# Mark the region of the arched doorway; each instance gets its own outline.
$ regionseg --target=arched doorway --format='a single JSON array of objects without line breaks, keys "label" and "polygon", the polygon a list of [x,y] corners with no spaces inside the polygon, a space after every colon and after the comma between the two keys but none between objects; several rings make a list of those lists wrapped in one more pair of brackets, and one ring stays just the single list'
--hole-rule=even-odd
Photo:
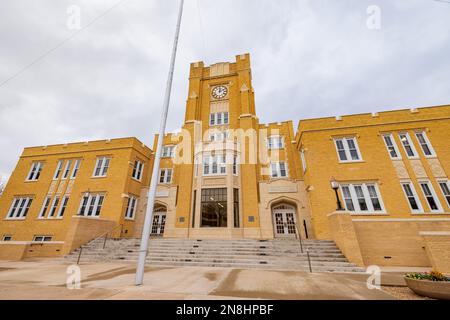
[{"label": "arched doorway", "polygon": [[273,207],[272,210],[274,229],[274,234],[276,238],[287,238],[296,237],[297,233],[297,226],[296,211],[295,207],[288,204],[280,204]]},{"label": "arched doorway", "polygon": [[156,205],[153,214],[153,219],[151,236],[156,237],[160,237],[164,235],[165,225],[166,221],[167,207],[166,207],[162,205]]}]

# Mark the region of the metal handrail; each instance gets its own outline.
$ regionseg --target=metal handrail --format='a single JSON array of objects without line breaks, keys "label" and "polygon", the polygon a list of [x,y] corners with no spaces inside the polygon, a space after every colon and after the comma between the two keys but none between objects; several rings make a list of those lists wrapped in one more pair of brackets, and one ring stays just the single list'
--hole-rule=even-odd
[{"label": "metal handrail", "polygon": [[[124,225],[123,224],[119,224],[121,225],[116,226],[112,229],[93,239],[87,242],[88,243],[98,240],[104,237],[105,239],[103,245],[103,251],[106,247],[106,245],[108,238],[109,234],[112,234],[120,228],[120,234],[119,238],[121,237],[123,233],[123,229]],[[80,250],[77,261],[77,265],[79,265],[81,258],[81,257],[83,251],[83,247],[86,245],[81,245],[79,249],[81,249]]]},{"label": "metal handrail", "polygon": [[303,246],[302,238],[298,227],[297,223],[295,223],[295,227],[297,232],[296,237],[298,236],[299,241],[300,245],[301,252],[302,254],[304,253]]}]

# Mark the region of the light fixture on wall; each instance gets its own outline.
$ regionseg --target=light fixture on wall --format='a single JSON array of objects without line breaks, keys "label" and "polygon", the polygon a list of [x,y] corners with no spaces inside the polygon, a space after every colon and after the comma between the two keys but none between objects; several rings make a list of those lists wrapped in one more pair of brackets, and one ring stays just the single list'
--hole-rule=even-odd
[{"label": "light fixture on wall", "polygon": [[339,184],[333,176],[330,180],[331,187],[335,192],[337,204],[337,211],[344,211],[344,209],[342,206],[342,204],[339,197],[338,190],[340,185]]}]

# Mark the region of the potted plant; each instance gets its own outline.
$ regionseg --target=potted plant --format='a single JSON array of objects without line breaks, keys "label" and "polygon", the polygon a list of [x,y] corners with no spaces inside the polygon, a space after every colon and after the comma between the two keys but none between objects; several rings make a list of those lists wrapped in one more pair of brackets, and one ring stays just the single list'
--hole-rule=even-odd
[{"label": "potted plant", "polygon": [[405,275],[405,280],[408,287],[414,292],[419,295],[436,299],[450,300],[450,278],[437,271],[433,271],[429,273],[410,273]]}]

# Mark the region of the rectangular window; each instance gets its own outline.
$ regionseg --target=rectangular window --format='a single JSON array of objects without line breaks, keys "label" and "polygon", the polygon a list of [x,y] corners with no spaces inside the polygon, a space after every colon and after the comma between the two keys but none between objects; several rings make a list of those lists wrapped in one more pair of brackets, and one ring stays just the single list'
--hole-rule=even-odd
[{"label": "rectangular window", "polygon": [[283,137],[279,136],[268,137],[268,146],[267,146],[269,150],[278,149],[283,149],[284,147],[284,141]]},{"label": "rectangular window", "polygon": [[238,175],[238,158],[239,157],[235,156],[233,158],[233,175]]},{"label": "rectangular window", "polygon": [[300,151],[301,161],[302,165],[303,173],[305,173],[307,169],[307,165],[306,160],[305,151],[303,149]]},{"label": "rectangular window", "polygon": [[420,200],[412,183],[410,182],[403,182],[402,185],[403,190],[407,199],[412,212],[418,213],[423,212],[423,209]]},{"label": "rectangular window", "polygon": [[287,166],[288,165],[284,162],[272,162],[270,167],[271,169],[271,177],[274,178],[284,178],[288,177]]},{"label": "rectangular window", "polygon": [[50,205],[51,200],[51,196],[47,196],[44,200],[39,216],[39,218],[44,218]]},{"label": "rectangular window", "polygon": [[76,178],[79,170],[80,169],[81,161],[80,159],[79,159],[75,161],[75,163],[72,173],[70,177],[71,180],[72,178],[72,180]]},{"label": "rectangular window", "polygon": [[165,158],[174,158],[175,152],[175,146],[164,146],[162,152],[162,157]]},{"label": "rectangular window", "polygon": [[450,207],[450,182],[448,181],[442,181],[440,182],[439,183],[440,187],[443,194],[446,200],[449,207]]},{"label": "rectangular window", "polygon": [[133,220],[135,216],[135,214],[137,207],[137,203],[138,201],[136,197],[132,196],[131,195],[128,199],[127,208],[126,207],[125,217],[126,219]]},{"label": "rectangular window", "polygon": [[214,113],[210,114],[210,126],[228,125],[229,123],[229,113],[227,112],[222,112],[218,113]]},{"label": "rectangular window", "polygon": [[60,218],[62,218],[63,217],[69,200],[69,196],[64,196],[62,201],[61,204],[60,209],[59,209],[57,217]]},{"label": "rectangular window", "polygon": [[236,228],[240,228],[240,223],[239,204],[239,189],[233,189],[233,204],[234,222],[234,227]]},{"label": "rectangular window", "polygon": [[399,136],[401,142],[406,153],[408,157],[409,158],[413,158],[417,157],[417,153],[415,148],[412,142],[408,133],[400,133]]},{"label": "rectangular window", "polygon": [[66,164],[65,168],[63,172],[62,179],[63,180],[67,179],[69,175],[71,166],[72,164],[72,160],[68,160]]},{"label": "rectangular window", "polygon": [[35,235],[33,238],[33,242],[48,242],[52,241],[52,236],[45,236],[39,235]]},{"label": "rectangular window", "polygon": [[51,206],[51,208],[49,212],[48,218],[53,218],[56,212],[57,207],[58,207],[59,201],[59,199],[60,201],[59,196],[55,196],[55,197]]},{"label": "rectangular window", "polygon": [[385,134],[387,135],[383,135],[383,139],[387,148],[390,158],[393,159],[398,160],[396,159],[401,159],[400,153],[398,149],[397,145],[392,134]]},{"label": "rectangular window", "polygon": [[421,184],[420,185],[423,193],[426,199],[430,209],[433,212],[442,212],[442,208],[437,196],[432,185],[429,181],[423,181],[419,183]]},{"label": "rectangular window", "polygon": [[25,219],[30,208],[33,200],[33,198],[29,197],[24,197],[20,198],[14,198],[10,209],[7,215],[7,219]]},{"label": "rectangular window", "polygon": [[85,194],[81,200],[80,209],[78,214],[81,216],[94,217],[99,217],[100,215],[105,196],[102,194]]},{"label": "rectangular window", "polygon": [[205,176],[218,175],[226,175],[226,155],[217,155],[213,156],[205,156],[203,159],[203,175]]},{"label": "rectangular window", "polygon": [[421,147],[423,151],[425,156],[429,157],[433,157],[436,156],[435,152],[425,132],[423,131],[419,132],[416,132],[416,136]]},{"label": "rectangular window", "polygon": [[377,183],[362,183],[360,184],[355,184],[341,185],[341,190],[346,208],[349,211],[357,213],[384,213],[384,207],[383,205]]},{"label": "rectangular window", "polygon": [[12,241],[12,236],[10,235],[5,235],[2,237],[2,241]]},{"label": "rectangular window", "polygon": [[143,166],[144,166],[143,162],[136,160],[134,164],[132,176],[132,178],[137,179],[135,180],[141,181],[142,179]]},{"label": "rectangular window", "polygon": [[106,177],[110,162],[111,159],[107,157],[98,157],[97,160],[93,176],[96,177]]},{"label": "rectangular window", "polygon": [[162,184],[170,184],[172,181],[172,177],[173,169],[163,169],[161,170],[160,171],[160,178],[159,183]]},{"label": "rectangular window", "polygon": [[342,138],[340,139],[335,139],[335,143],[337,150],[338,155],[341,162],[347,162],[360,161],[361,157],[359,149],[356,138]]},{"label": "rectangular window", "polygon": [[54,174],[53,180],[58,180],[59,178],[59,176],[62,170],[63,162],[61,159],[60,161],[58,161],[57,167]]},{"label": "rectangular window", "polygon": [[203,189],[201,197],[201,212],[202,216],[201,221],[201,227],[206,228],[227,228],[227,188],[222,188],[220,189]]},{"label": "rectangular window", "polygon": [[37,181],[39,178],[42,170],[43,164],[42,162],[33,162],[29,173],[27,177],[27,181]]}]

